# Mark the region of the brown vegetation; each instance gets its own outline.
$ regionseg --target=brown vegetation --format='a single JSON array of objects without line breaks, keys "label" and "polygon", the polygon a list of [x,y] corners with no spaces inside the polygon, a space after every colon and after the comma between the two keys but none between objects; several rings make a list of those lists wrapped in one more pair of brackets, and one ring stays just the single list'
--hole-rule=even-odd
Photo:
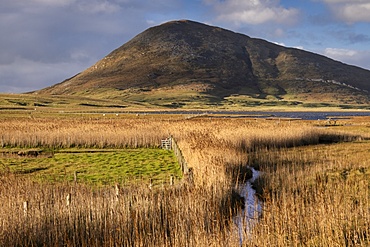
[{"label": "brown vegetation", "polygon": [[[58,118],[50,116],[30,118],[3,118],[0,122],[0,146],[9,148],[16,147],[39,148],[83,147],[114,148],[160,146],[160,140],[170,135],[175,137],[189,165],[194,170],[194,186],[178,183],[172,187],[149,189],[145,185],[123,186],[117,201],[113,188],[92,189],[81,184],[40,184],[10,173],[4,168],[0,181],[0,199],[3,205],[0,209],[0,243],[12,246],[239,246],[239,239],[233,219],[235,201],[232,196],[235,192],[238,175],[247,164],[259,168],[263,174],[259,181],[258,190],[263,201],[263,215],[252,231],[246,246],[369,246],[370,213],[369,180],[370,168],[368,163],[370,146],[369,140],[359,141],[353,125],[349,125],[350,132],[343,126],[339,128],[318,128],[308,121],[271,121],[251,119],[215,119],[201,118],[185,119],[180,116],[124,115],[118,117],[86,116]],[[370,137],[367,118],[355,123],[361,127],[361,136],[365,139]],[[323,136],[332,137],[334,141],[353,140],[352,142],[327,145],[318,145]]]},{"label": "brown vegetation", "polygon": [[369,188],[370,172],[368,161],[370,157],[370,142],[357,142],[355,143],[341,143],[329,145],[320,145],[290,150],[284,149],[267,153],[262,151],[253,158],[254,162],[258,162],[264,173],[259,182],[266,188],[263,192],[264,204],[263,216],[253,234],[265,236],[264,240],[256,239],[257,245],[272,246],[304,245],[311,246],[368,246],[370,242],[369,236],[370,216],[370,192]]}]

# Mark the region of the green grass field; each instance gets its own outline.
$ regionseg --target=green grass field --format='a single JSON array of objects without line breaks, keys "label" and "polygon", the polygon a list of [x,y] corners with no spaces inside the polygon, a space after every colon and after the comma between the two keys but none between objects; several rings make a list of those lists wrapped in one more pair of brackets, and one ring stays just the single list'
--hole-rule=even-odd
[{"label": "green grass field", "polygon": [[168,183],[172,174],[176,179],[181,178],[181,171],[173,151],[153,148],[139,148],[137,149],[118,149],[114,150],[96,149],[62,149],[54,153],[53,157],[46,155],[40,155],[36,157],[27,156],[21,157],[16,154],[8,155],[6,149],[2,149],[3,155],[0,159],[1,169],[21,176],[31,176],[35,181],[42,182],[55,182],[74,181],[75,171],[77,174],[77,181],[89,184],[96,186],[111,185],[115,183],[128,183],[140,181],[148,183],[151,178],[154,186],[164,183]]}]

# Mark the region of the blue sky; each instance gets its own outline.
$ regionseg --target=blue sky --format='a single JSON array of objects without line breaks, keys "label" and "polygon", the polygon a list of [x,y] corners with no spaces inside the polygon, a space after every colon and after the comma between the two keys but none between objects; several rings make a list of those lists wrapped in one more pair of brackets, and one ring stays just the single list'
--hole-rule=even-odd
[{"label": "blue sky", "polygon": [[321,54],[348,64],[370,69],[370,0],[0,0],[0,92],[20,93],[40,89],[58,83],[89,67],[109,53],[149,27],[172,20],[187,19],[217,26],[289,47],[294,47]]}]

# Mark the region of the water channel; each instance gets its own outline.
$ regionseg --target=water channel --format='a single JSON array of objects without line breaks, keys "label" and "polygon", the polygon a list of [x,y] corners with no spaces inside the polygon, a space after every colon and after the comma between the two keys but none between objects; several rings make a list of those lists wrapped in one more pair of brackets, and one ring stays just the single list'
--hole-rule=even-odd
[{"label": "water channel", "polygon": [[[262,213],[262,203],[256,195],[256,192],[253,188],[253,184],[256,179],[260,176],[260,172],[251,167],[250,168],[252,171],[253,176],[244,184],[239,187],[240,195],[244,197],[245,203],[245,208],[234,219],[238,229],[240,244],[242,246],[244,241],[251,237],[251,232],[254,226],[257,222]],[[357,116],[370,116],[370,112],[364,112],[361,111],[357,112],[234,112],[227,116],[231,117],[236,116],[240,117],[242,115],[250,117],[261,118],[288,118],[310,120],[316,120],[339,119],[347,118]]]},{"label": "water channel", "polygon": [[244,240],[244,233],[246,233],[246,238],[250,237],[251,230],[257,222],[262,212],[262,203],[256,195],[256,191],[253,188],[253,182],[260,176],[260,172],[251,167],[249,167],[252,171],[252,176],[245,184],[241,185],[240,191],[240,195],[244,198],[245,202],[245,206],[243,210],[235,218],[235,222],[238,228],[238,232],[240,241],[241,246]]},{"label": "water channel", "polygon": [[181,111],[183,110],[173,111],[169,110],[167,111],[154,111],[128,112],[126,113],[143,114],[184,114],[189,115],[194,117],[199,116],[215,117],[226,118],[231,118],[235,117],[240,118],[288,118],[308,120],[325,120],[329,118],[335,119],[336,118],[340,118],[360,116],[370,116],[370,111],[320,111],[262,111],[198,111]]}]

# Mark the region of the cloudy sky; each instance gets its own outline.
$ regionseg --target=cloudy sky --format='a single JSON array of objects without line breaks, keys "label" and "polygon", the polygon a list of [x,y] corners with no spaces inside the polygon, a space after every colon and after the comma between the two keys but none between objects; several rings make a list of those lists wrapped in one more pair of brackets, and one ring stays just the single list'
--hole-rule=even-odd
[{"label": "cloudy sky", "polygon": [[321,54],[346,63],[370,69],[370,0],[0,0],[0,92],[20,93],[40,89],[62,81],[89,67],[109,53],[149,27],[171,20],[188,19],[228,29],[289,47],[295,47]]}]

